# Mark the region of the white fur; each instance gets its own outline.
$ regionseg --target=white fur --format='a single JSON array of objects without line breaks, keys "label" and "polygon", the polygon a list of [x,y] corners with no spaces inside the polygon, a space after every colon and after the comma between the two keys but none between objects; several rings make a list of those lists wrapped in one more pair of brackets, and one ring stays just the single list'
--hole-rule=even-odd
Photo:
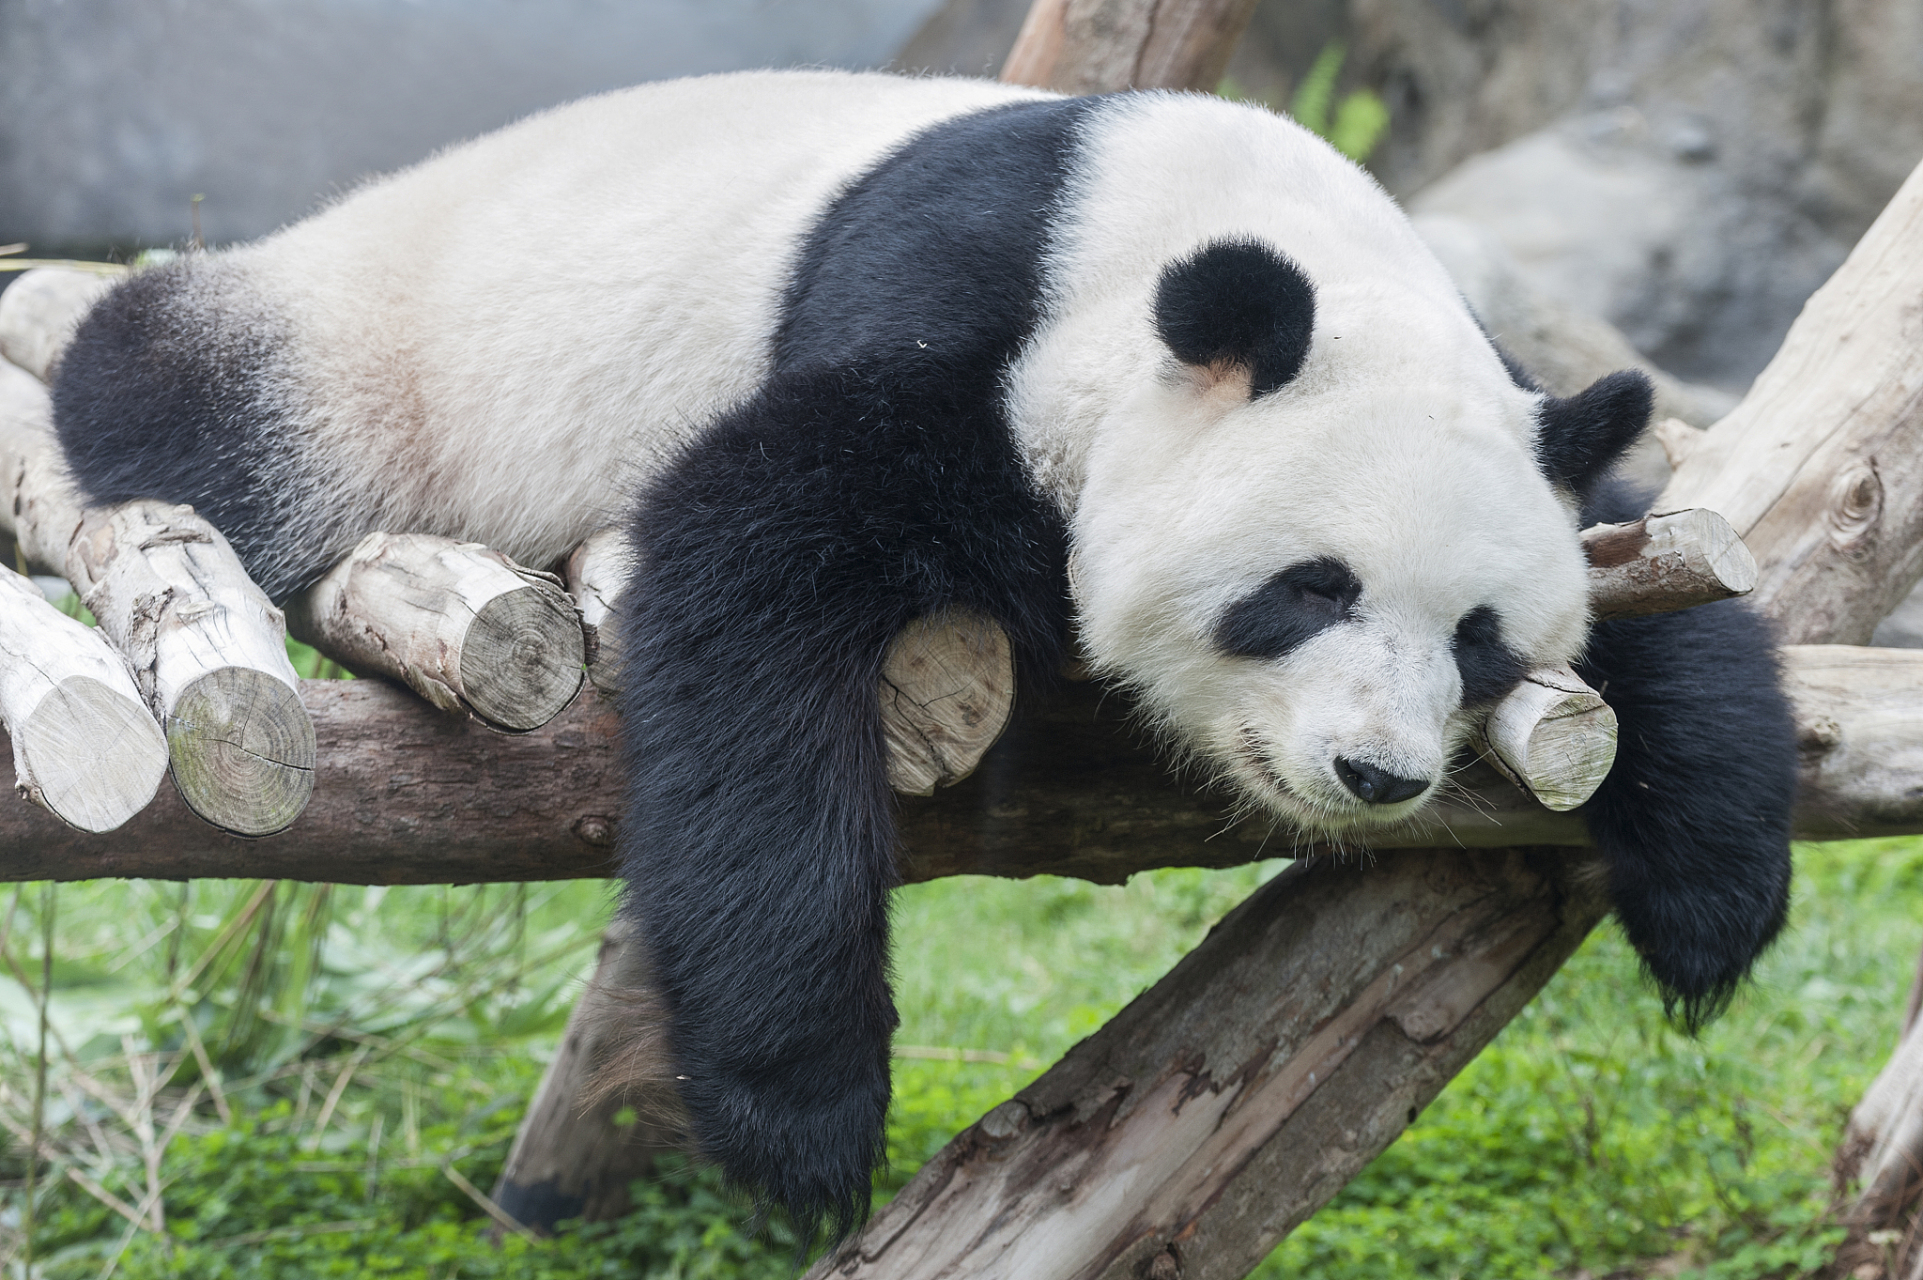
[{"label": "white fur", "polygon": [[[1110,99],[1090,116],[1086,169],[1070,181],[1061,236],[1047,268],[1047,321],[1007,377],[1008,406],[1028,466],[1070,519],[1082,641],[1100,669],[1134,686],[1177,737],[1278,812],[1327,828],[1402,815],[1419,804],[1363,806],[1338,783],[1331,762],[1343,755],[1410,777],[1437,778],[1467,729],[1449,640],[1461,615],[1481,604],[1500,610],[1509,644],[1535,663],[1562,662],[1582,644],[1586,598],[1571,513],[1536,471],[1530,448],[1536,397],[1514,387],[1441,268],[1371,179],[1296,125],[1264,111],[1191,94]],[[558,108],[358,190],[321,215],[225,257],[233,281],[274,300],[297,357],[304,485],[334,495],[344,540],[374,526],[475,538],[542,566],[617,513],[623,494],[764,375],[768,342],[797,248],[835,193],[913,132],[948,116],[1038,94],[985,83],[818,72],[737,74],[646,86]],[[1251,404],[1244,383],[1180,368],[1153,333],[1152,300],[1161,267],[1223,236],[1260,238],[1298,262],[1317,289],[1314,341],[1298,378]],[[1210,640],[1222,612],[1286,565],[1325,554],[1342,558],[1365,583],[1356,622],[1335,627],[1275,663],[1222,655]]]},{"label": "white fur", "polygon": [[[1091,166],[1076,185],[1073,222],[1052,263],[1052,319],[1012,374],[1010,402],[1032,466],[1071,515],[1081,639],[1098,669],[1135,687],[1161,722],[1253,796],[1289,817],[1326,829],[1405,816],[1434,793],[1394,806],[1363,805],[1336,778],[1335,758],[1365,761],[1404,777],[1438,779],[1469,728],[1450,643],[1457,621],[1480,604],[1499,610],[1508,644],[1535,664],[1560,664],[1580,648],[1587,619],[1583,564],[1568,509],[1538,472],[1531,450],[1538,397],[1515,387],[1443,271],[1371,179],[1289,121],[1196,95],[1155,95],[1115,103],[1094,124]],[[1245,382],[1223,386],[1179,365],[1153,335],[1154,269],[1216,239],[1254,236],[1296,261],[1316,286],[1315,338],[1299,376],[1251,404]],[[1287,565],[1324,555],[1342,559],[1364,583],[1357,622],[1332,628],[1275,663],[1223,655],[1210,641],[1224,610]]]},{"label": "white fur", "polygon": [[619,518],[624,494],[725,406],[746,396],[763,376],[769,337],[793,257],[807,231],[839,189],[912,133],[947,116],[1037,94],[982,82],[809,72],[721,75],[647,85],[562,106],[360,188],[320,215],[226,256],[278,304],[295,337],[298,382],[312,391],[305,467],[355,512],[345,525],[443,532],[484,542],[537,566],[550,564],[594,528]]}]

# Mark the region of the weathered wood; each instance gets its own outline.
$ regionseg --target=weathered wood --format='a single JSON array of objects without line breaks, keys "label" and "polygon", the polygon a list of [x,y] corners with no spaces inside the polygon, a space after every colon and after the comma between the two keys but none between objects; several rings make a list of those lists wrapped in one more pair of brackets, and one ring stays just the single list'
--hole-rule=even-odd
[{"label": "weathered wood", "polygon": [[558,577],[525,568],[481,545],[430,535],[376,533],[366,536],[345,559],[287,608],[289,633],[357,672],[397,678],[442,711],[470,711],[497,728],[523,732],[547,723],[565,707],[581,686],[585,655],[580,620]]},{"label": "weathered wood", "polygon": [[1913,173],[1828,283],[1809,299],[1780,349],[1737,408],[1690,447],[1654,508],[1665,511],[1704,506],[1727,517],[1761,567],[1752,600],[1776,619],[1788,643],[1861,643],[1923,575],[1923,251],[1923,167]]},{"label": "weathered wood", "polygon": [[209,823],[240,835],[259,836],[283,830],[300,815],[312,791],[315,733],[299,696],[299,681],[286,654],[283,616],[247,576],[227,541],[190,507],[137,501],[86,511],[67,558],[67,577],[132,670],[136,686],[164,727],[175,786],[189,807]]},{"label": "weathered wood", "polygon": [[808,1274],[894,1280],[960,1276],[1022,1280],[1133,1280],[1144,1275],[1219,1280],[1242,1276],[1389,1142],[1542,986],[1600,917],[1606,907],[1561,855],[1544,851],[1452,852],[1433,850],[1378,855],[1372,865],[1323,859],[1290,867],[1232,912],[1174,970],[1040,1078],[949,1144],[855,1239]]},{"label": "weathered wood", "polygon": [[54,573],[64,573],[68,549],[81,522],[81,505],[71,486],[52,433],[50,400],[46,388],[33,375],[5,360],[0,360],[0,528],[16,540],[20,552],[32,567]]},{"label": "weathered wood", "polygon": [[1785,684],[1797,710],[1801,766],[1797,813],[1798,834],[1805,839],[1843,839],[1915,833],[1923,822],[1923,650],[1870,648],[1839,645],[1788,646],[1784,651]]},{"label": "weathered wood", "polygon": [[1078,94],[1107,92],[1130,88],[1214,89],[1221,79],[1235,45],[1254,12],[1255,0],[1035,0],[1001,72],[1001,81]]},{"label": "weathered wood", "polygon": [[49,379],[53,364],[94,302],[114,283],[114,278],[97,273],[52,267],[43,267],[25,271],[0,294],[0,356],[45,382]]},{"label": "weathered wood", "polygon": [[196,814],[226,830],[254,836],[284,829],[300,814],[312,786],[313,731],[297,695],[298,679],[284,650],[284,619],[246,575],[225,539],[189,507],[142,501],[109,508],[82,509],[65,474],[51,430],[51,409],[46,389],[26,371],[0,360],[0,490],[13,534],[30,562],[66,576],[133,673],[136,687],[164,728],[176,787]]},{"label": "weathered wood", "polygon": [[1748,594],[1758,578],[1755,560],[1729,523],[1714,511],[1698,508],[1650,515],[1628,524],[1593,526],[1583,531],[1582,540],[1588,562],[1592,614],[1599,619],[1663,613]]},{"label": "weathered wood", "polygon": [[634,1005],[650,991],[645,951],[627,918],[619,917],[605,931],[593,974],[573,1007],[565,1034],[542,1079],[490,1197],[517,1221],[544,1234],[565,1218],[606,1221],[627,1212],[630,1182],[651,1170],[657,1153],[684,1146],[685,1136],[671,1119],[657,1116],[620,1093],[596,1094],[592,1085],[596,1070],[633,1037],[627,1025],[640,1012]]},{"label": "weathered wood", "polygon": [[119,658],[96,631],[54,608],[31,581],[0,567],[0,716],[10,732],[17,793],[82,831],[100,833],[114,830],[151,802],[168,767],[167,743]]},{"label": "weathered wood", "polygon": [[880,694],[890,784],[898,793],[925,796],[968,777],[1005,728],[1013,711],[1014,677],[1008,637],[992,620],[961,610],[915,620],[896,637],[885,658]]},{"label": "weathered wood", "polygon": [[1478,750],[1502,774],[1545,808],[1559,813],[1575,809],[1591,797],[1607,776],[1614,762],[1617,731],[1616,716],[1598,694],[1568,667],[1532,672],[1492,710],[1479,735]]},{"label": "weathered wood", "polygon": [[[607,697],[587,689],[564,714],[532,734],[504,735],[470,719],[441,716],[404,691],[374,681],[306,681],[300,690],[318,736],[314,796],[299,824],[265,840],[242,840],[211,830],[167,792],[110,838],[74,832],[31,805],[0,803],[0,881],[128,876],[163,878],[252,876],[367,884],[500,882],[608,876],[622,792],[618,724]],[[1071,876],[1118,884],[1140,870],[1172,865],[1230,867],[1268,856],[1317,852],[1315,844],[1257,818],[1229,824],[1235,798],[1179,778],[1130,729],[1128,700],[1092,684],[1068,684],[1047,701],[1023,707],[971,777],[951,788],[900,802],[904,876],[911,882],[958,874]],[[1923,651],[1810,646],[1787,650],[1786,669],[1806,748],[1796,831],[1805,839],[1923,832]],[[1468,762],[1426,819],[1370,835],[1370,848],[1586,844],[1580,814],[1547,812],[1481,762]],[[1837,669],[1871,663],[1841,695]]]},{"label": "weathered wood", "polygon": [[574,599],[583,629],[588,679],[605,694],[618,691],[621,662],[617,622],[619,597],[632,570],[632,553],[626,531],[606,527],[589,536],[570,554],[565,571],[567,588]]}]

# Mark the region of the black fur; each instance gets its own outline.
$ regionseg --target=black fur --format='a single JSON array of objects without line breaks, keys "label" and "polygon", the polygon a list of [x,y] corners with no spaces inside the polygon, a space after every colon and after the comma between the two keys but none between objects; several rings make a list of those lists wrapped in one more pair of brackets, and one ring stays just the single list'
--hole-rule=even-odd
[{"label": "black fur", "polygon": [[1526,672],[1525,662],[1503,642],[1500,616],[1490,606],[1478,606],[1461,619],[1452,638],[1452,648],[1462,683],[1462,704],[1469,706],[1488,704],[1500,699],[1518,684]]},{"label": "black fur", "polygon": [[1276,660],[1323,630],[1354,616],[1354,608],[1363,588],[1350,569],[1337,558],[1325,557],[1288,566],[1228,609],[1218,623],[1213,639],[1218,648],[1229,654],[1261,660]]},{"label": "black fur", "polygon": [[1653,404],[1653,389],[1646,375],[1629,369],[1607,375],[1572,397],[1545,399],[1539,411],[1539,429],[1536,443],[1539,466],[1552,483],[1586,495],[1647,426]]},{"label": "black fur", "polygon": [[999,620],[1027,677],[1057,668],[1066,630],[1065,527],[1018,460],[996,387],[1040,315],[1040,263],[1086,101],[1021,104],[951,121],[921,134],[838,199],[801,253],[774,346],[774,374],[748,402],[726,414],[640,496],[634,534],[645,564],[628,596],[622,712],[633,787],[620,852],[669,1012],[682,1093],[702,1146],[737,1183],[763,1191],[810,1229],[824,1217],[843,1230],[865,1214],[889,1096],[889,1039],[896,1022],[887,975],[888,892],[897,881],[895,825],[876,695],[886,645],[913,616],[962,604]]},{"label": "black fur", "polygon": [[284,531],[300,519],[275,461],[285,459],[291,438],[285,412],[291,379],[282,370],[284,338],[270,318],[197,305],[190,274],[204,267],[204,260],[191,259],[130,276],[90,311],[62,356],[52,387],[55,429],[77,485],[90,502],[102,504],[152,497],[191,504],[223,533],[269,598],[282,599],[326,567],[326,547],[315,545],[304,573],[278,560],[293,542]]},{"label": "black fur", "polygon": [[[1597,623],[1577,670],[1606,700],[1619,719],[1618,751],[1608,778],[1583,810],[1591,836],[1607,860],[1611,895],[1625,933],[1665,996],[1692,1033],[1722,1009],[1786,919],[1791,871],[1789,836],[1797,773],[1795,730],[1767,623],[1738,600],[1673,613]],[[1584,506],[1584,523],[1634,520],[1647,512],[1647,501],[1625,485],[1604,483]]]},{"label": "black fur", "polygon": [[1299,266],[1267,245],[1247,240],[1215,241],[1162,271],[1154,307],[1158,334],[1180,361],[1193,366],[1228,364],[1250,372],[1252,398],[1280,388],[1296,376],[1308,352],[1314,329],[1314,288]]}]

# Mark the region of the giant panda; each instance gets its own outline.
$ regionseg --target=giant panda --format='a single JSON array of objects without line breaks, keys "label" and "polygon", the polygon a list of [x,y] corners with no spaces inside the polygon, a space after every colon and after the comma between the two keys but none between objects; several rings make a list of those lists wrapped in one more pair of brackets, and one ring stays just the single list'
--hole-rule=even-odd
[{"label": "giant panda", "polygon": [[665,1004],[680,1094],[699,1144],[733,1179],[798,1216],[844,1229],[865,1212],[889,1097],[888,915],[897,844],[875,691],[887,641],[914,616],[963,605],[999,620],[1028,679],[1057,670],[1071,635],[1097,674],[1130,693],[1167,742],[1276,820],[1365,842],[1368,826],[1409,817],[1437,792],[1476,719],[1529,669],[1575,660],[1620,718],[1619,758],[1586,812],[1622,925],[1661,992],[1691,1028],[1723,1004],[1785,919],[1795,747],[1767,633],[1737,604],[1590,627],[1579,525],[1641,511],[1606,475],[1650,414],[1649,384],[1631,372],[1557,399],[1508,365],[1397,208],[1366,174],[1287,118],[1205,96],[1152,92],[1077,99],[971,81],[812,72],[727,75],[645,86],[557,108],[368,185],[263,241],[133,274],[88,315],[56,371],[56,429],[77,484],[97,503],[145,496],[195,504],[276,600],[300,591],[372,529],[452,534],[544,567],[610,519],[633,529],[622,713],[629,784],[620,858]]}]

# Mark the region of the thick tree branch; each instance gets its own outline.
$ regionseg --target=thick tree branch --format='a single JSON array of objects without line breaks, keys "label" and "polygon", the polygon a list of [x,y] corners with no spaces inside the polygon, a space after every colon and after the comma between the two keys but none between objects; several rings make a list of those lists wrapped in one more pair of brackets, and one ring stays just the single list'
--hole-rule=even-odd
[{"label": "thick tree branch", "polygon": [[[169,790],[115,834],[97,837],[71,830],[31,805],[0,802],[0,881],[135,876],[163,878],[254,876],[369,884],[502,882],[610,875],[610,846],[621,808],[618,723],[606,698],[589,689],[561,716],[529,734],[502,734],[470,719],[441,715],[401,690],[376,681],[306,681],[300,688],[318,735],[314,795],[299,824],[268,839],[237,840],[195,819]],[[900,802],[905,876],[912,881],[957,874],[1065,875],[1114,884],[1141,870],[1170,865],[1227,866],[1319,848],[1258,818],[1231,824],[1231,796],[1175,777],[1129,724],[1125,700],[1091,685],[1070,684],[1044,705],[1025,706],[967,781]],[[1923,831],[1923,652],[1812,646],[1789,649],[1786,664],[1805,746],[1798,834],[1815,839]],[[1445,850],[1586,843],[1580,815],[1545,811],[1486,765],[1471,761],[1455,778],[1461,786],[1423,823],[1370,836],[1371,848],[1442,846]]]}]

